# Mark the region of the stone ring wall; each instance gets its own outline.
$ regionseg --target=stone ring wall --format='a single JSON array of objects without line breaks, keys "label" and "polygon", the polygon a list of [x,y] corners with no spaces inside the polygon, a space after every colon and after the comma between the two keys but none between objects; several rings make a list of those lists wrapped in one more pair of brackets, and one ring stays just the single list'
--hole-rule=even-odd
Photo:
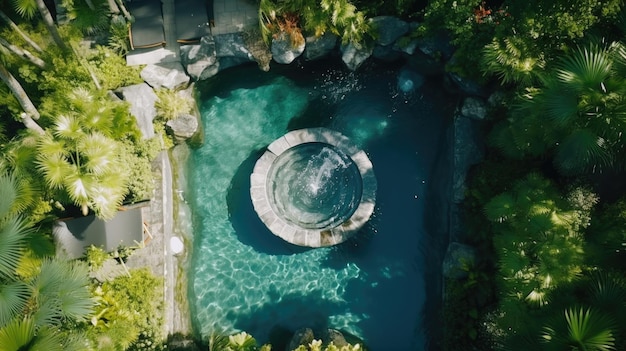
[{"label": "stone ring wall", "polygon": [[[277,139],[268,146],[266,151],[257,161],[250,177],[251,183],[250,192],[253,206],[262,221],[273,234],[295,245],[313,247],[322,247],[335,245],[344,242],[355,234],[370,218],[374,211],[377,183],[373,170],[372,164],[365,152],[357,147],[353,142],[340,133],[326,128],[309,128],[292,131]],[[280,215],[276,213],[270,204],[268,191],[270,182],[268,175],[274,161],[284,152],[294,147],[306,143],[323,143],[331,145],[351,158],[358,169],[362,180],[362,191],[360,203],[349,218],[335,226],[317,229],[309,229],[303,228],[283,219]]]}]

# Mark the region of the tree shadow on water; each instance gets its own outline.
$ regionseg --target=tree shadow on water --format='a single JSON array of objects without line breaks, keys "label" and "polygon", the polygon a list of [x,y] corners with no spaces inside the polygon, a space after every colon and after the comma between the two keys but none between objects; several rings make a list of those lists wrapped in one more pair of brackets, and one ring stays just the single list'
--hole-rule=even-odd
[{"label": "tree shadow on water", "polygon": [[266,149],[254,150],[241,164],[231,180],[226,198],[230,220],[234,230],[236,231],[238,238],[241,242],[254,248],[256,251],[271,255],[287,255],[301,253],[307,251],[308,249],[291,244],[274,235],[264,224],[260,219],[254,209],[250,194],[250,176],[258,159]]}]

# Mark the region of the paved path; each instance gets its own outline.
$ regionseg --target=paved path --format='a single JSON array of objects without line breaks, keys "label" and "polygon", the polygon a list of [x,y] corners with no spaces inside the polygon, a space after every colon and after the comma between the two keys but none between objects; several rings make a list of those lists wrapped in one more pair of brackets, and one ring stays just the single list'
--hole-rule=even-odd
[{"label": "paved path", "polygon": [[254,28],[258,27],[258,6],[249,0],[214,0],[213,2],[215,25],[211,30],[213,35],[241,32],[247,28]]}]

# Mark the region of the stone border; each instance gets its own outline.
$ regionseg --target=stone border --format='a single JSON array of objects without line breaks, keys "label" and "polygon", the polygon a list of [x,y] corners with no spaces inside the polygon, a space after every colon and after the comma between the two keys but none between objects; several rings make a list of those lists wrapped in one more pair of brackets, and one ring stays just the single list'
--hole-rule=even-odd
[{"label": "stone border", "polygon": [[[268,146],[266,151],[257,161],[250,177],[251,183],[250,193],[254,208],[262,221],[273,234],[295,245],[313,247],[322,247],[335,245],[344,242],[357,232],[369,219],[374,212],[377,186],[372,164],[365,152],[359,148],[345,136],[335,131],[324,128],[310,128],[292,131],[277,139]],[[357,167],[362,177],[362,193],[360,203],[350,218],[335,227],[318,229],[305,229],[283,220],[273,210],[268,200],[267,185],[267,176],[275,159],[287,150],[300,144],[316,142],[332,145],[351,158]]]}]

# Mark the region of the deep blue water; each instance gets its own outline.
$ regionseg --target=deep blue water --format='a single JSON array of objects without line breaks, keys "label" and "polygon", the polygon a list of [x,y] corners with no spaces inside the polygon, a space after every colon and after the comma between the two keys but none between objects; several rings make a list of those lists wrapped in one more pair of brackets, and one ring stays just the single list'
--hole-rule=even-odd
[{"label": "deep blue water", "polygon": [[[440,270],[440,255],[429,242],[438,231],[427,226],[429,213],[427,199],[438,180],[433,178],[434,168],[441,160],[449,99],[435,81],[426,80],[424,86],[408,95],[399,92],[396,84],[397,69],[369,66],[356,73],[345,72],[339,65],[328,62],[311,66],[273,67],[270,72],[262,72],[252,65],[228,70],[197,86],[205,135],[205,144],[192,152],[190,160],[189,193],[194,219],[194,249],[191,262],[190,293],[195,329],[205,337],[215,331],[229,333],[245,329],[260,342],[282,343],[281,335],[301,327],[323,328],[332,327],[361,338],[371,350],[426,350],[428,326],[433,323],[426,313],[427,291],[437,291],[428,284],[440,284],[426,278]],[[266,229],[253,210],[249,192],[249,177],[255,162],[268,144],[290,130],[320,126],[334,129],[349,137],[368,153],[378,182],[377,205],[373,217],[355,239],[332,248],[304,249],[284,242]]]}]

